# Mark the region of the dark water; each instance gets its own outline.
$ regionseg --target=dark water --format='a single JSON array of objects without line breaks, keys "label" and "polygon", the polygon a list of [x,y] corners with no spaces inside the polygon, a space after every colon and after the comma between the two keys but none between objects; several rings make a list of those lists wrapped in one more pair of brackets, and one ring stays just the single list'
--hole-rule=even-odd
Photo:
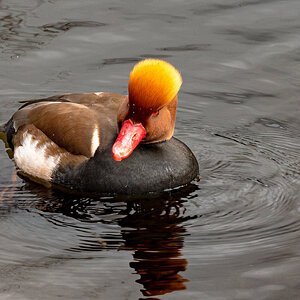
[{"label": "dark water", "polygon": [[91,198],[61,194],[18,179],[14,183],[14,164],[7,156],[4,145],[0,143],[0,299],[244,299],[300,299],[300,161],[300,104],[300,0],[158,1],[7,0],[0,2],[0,123],[5,122],[18,107],[18,100],[68,92],[99,91],[126,93],[129,73],[134,64],[145,57],[161,58],[170,61],[181,71],[184,82],[180,93],[175,136],[186,142],[194,152],[200,164],[200,180],[183,189],[153,199]]}]

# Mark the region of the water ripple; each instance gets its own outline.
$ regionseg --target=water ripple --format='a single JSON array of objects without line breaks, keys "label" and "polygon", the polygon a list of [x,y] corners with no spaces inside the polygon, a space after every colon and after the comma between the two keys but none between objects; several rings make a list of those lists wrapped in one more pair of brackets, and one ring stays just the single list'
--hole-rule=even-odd
[{"label": "water ripple", "polygon": [[2,9],[2,13],[0,16],[0,41],[2,41],[2,45],[0,48],[2,53],[8,55],[13,58],[15,58],[25,54],[29,50],[33,50],[40,49],[44,45],[50,42],[54,38],[60,34],[70,30],[73,28],[80,27],[92,28],[105,26],[106,24],[98,22],[86,20],[65,20],[54,23],[45,24],[41,26],[34,26],[28,25],[26,21],[37,7],[35,6],[28,6],[27,8],[23,7],[19,11],[9,6],[4,6]]}]

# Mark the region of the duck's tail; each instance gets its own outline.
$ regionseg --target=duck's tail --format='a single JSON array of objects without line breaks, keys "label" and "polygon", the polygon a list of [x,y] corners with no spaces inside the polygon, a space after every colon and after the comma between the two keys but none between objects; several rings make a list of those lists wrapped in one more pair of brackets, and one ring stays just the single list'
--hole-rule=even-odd
[{"label": "duck's tail", "polygon": [[13,156],[13,146],[11,141],[12,135],[11,136],[9,135],[8,137],[7,124],[8,123],[3,123],[5,124],[0,124],[0,141],[2,140],[4,143],[8,154],[11,159]]},{"label": "duck's tail", "polygon": [[4,124],[0,124],[0,132],[5,132],[5,122]]}]

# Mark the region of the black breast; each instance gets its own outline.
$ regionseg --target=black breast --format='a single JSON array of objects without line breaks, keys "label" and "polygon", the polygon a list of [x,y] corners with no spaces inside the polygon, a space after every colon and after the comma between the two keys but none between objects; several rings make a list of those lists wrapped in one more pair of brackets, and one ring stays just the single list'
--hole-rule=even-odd
[{"label": "black breast", "polygon": [[118,162],[114,161],[111,151],[112,144],[103,152],[97,150],[95,156],[85,163],[74,169],[69,168],[57,170],[54,175],[53,182],[70,189],[88,193],[107,194],[141,195],[151,192],[159,192],[181,186],[189,183],[198,175],[199,171],[197,160],[189,148],[183,143],[175,138],[173,138],[168,141],[160,143],[144,145],[139,145],[128,158]]}]

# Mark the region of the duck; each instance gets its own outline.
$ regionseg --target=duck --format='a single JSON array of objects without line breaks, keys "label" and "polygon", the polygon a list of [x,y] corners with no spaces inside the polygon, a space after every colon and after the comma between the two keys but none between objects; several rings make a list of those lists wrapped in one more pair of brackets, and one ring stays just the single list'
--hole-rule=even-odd
[{"label": "duck", "polygon": [[22,105],[0,129],[5,135],[8,146],[13,152],[13,158],[20,175],[45,186],[86,193],[99,194],[142,195],[162,192],[187,185],[199,175],[199,168],[197,160],[189,147],[173,136],[176,113],[178,93],[182,84],[182,78],[178,70],[168,62],[157,59],[146,59],[137,63],[129,74],[128,95],[100,92],[63,94],[40,99],[21,100]]}]

